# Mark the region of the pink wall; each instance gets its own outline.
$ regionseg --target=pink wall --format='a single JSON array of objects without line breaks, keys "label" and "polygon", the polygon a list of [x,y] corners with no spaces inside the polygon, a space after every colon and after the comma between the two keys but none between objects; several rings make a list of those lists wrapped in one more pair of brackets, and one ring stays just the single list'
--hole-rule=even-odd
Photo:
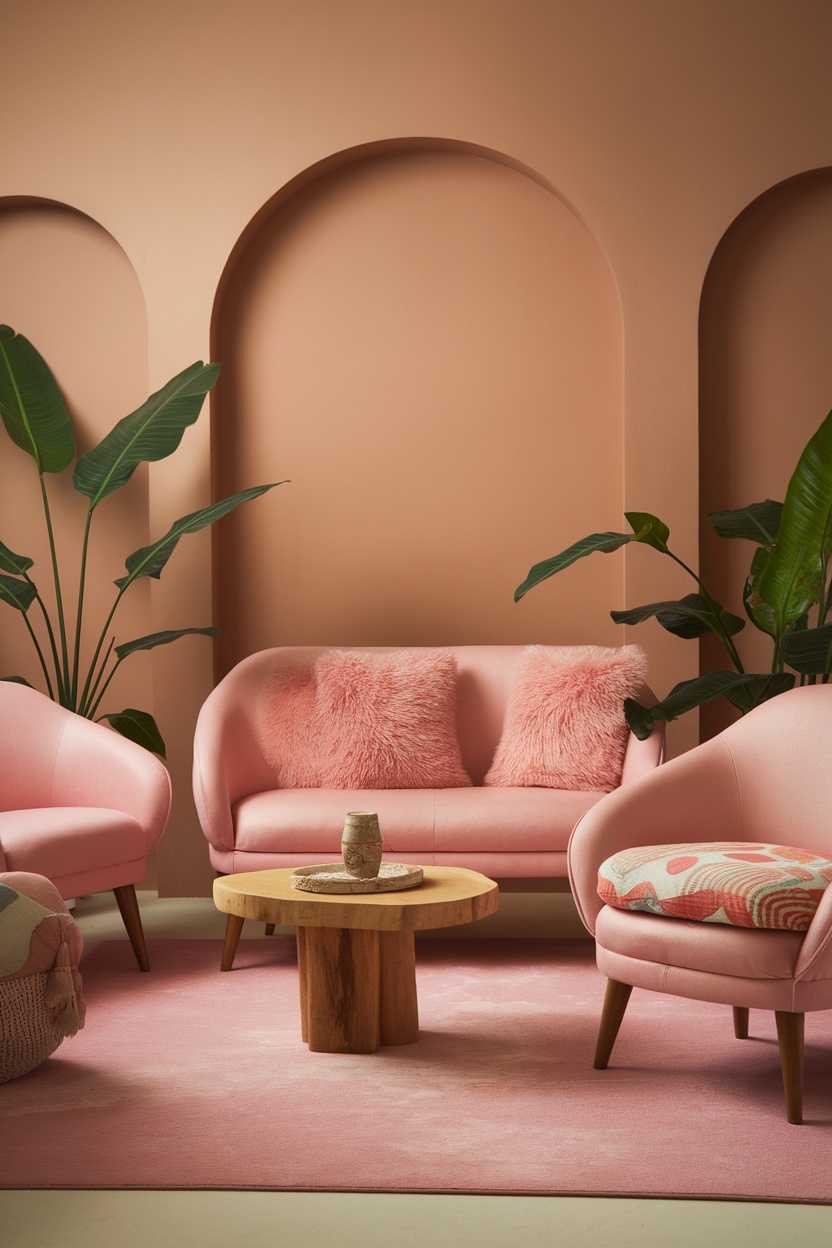
[{"label": "pink wall", "polygon": [[[717,5],[671,0],[511,0],[419,3],[245,0],[130,6],[95,0],[68,6],[35,0],[4,13],[5,98],[16,101],[0,174],[0,260],[0,319],[32,335],[56,366],[74,407],[103,429],[189,362],[215,354],[225,364],[214,407],[213,458],[208,418],[116,503],[97,560],[106,585],[140,532],[159,532],[221,491],[270,479],[292,479],[223,527],[214,548],[207,534],[182,543],[160,582],[132,603],[131,631],[222,622],[216,671],[255,647],[281,641],[620,641],[608,609],[686,592],[688,584],[648,549],[577,566],[515,606],[510,595],[531,564],[595,528],[618,527],[624,507],[657,511],[671,526],[674,548],[691,564],[699,560],[700,494],[707,509],[782,490],[783,461],[829,408],[828,191],[794,192],[764,241],[726,233],[747,207],[787,179],[832,166],[832,118],[826,104],[831,12],[825,0],[735,0]],[[194,638],[126,670],[168,737],[177,803],[158,857],[159,889],[170,895],[208,892],[211,876],[189,793],[190,745],[196,713],[215,676],[210,645]],[[24,551],[40,538],[10,449],[1,457],[0,538]],[[657,690],[696,673],[697,649],[648,624],[629,637],[646,645]],[[15,206],[21,196],[64,203],[97,227],[65,214],[32,246],[42,218]],[[16,619],[0,617],[0,657],[17,663]],[[724,479],[719,459],[726,438],[748,471]],[[671,729],[674,752],[698,739],[692,716]],[[811,275],[808,299],[787,299],[797,272]],[[716,579],[726,575],[722,561],[702,546]],[[743,240],[713,260],[723,236]]]}]

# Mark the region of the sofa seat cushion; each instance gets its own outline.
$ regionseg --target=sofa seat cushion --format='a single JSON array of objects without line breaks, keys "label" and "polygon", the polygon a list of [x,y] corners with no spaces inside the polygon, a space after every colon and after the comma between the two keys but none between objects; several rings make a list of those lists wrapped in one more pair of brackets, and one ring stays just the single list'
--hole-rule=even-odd
[{"label": "sofa seat cushion", "polygon": [[53,880],[108,866],[137,861],[147,854],[144,832],[137,821],[121,811],[105,808],[73,806],[36,808],[0,812],[0,843],[9,871],[36,872]]},{"label": "sofa seat cushion", "polygon": [[304,853],[340,858],[340,845],[346,812],[357,809],[376,811],[379,817],[385,855],[426,853],[481,852],[529,853],[565,850],[574,824],[604,794],[533,788],[473,788],[464,789],[368,790],[307,789],[266,791],[243,798],[233,809],[236,849],[245,852]]},{"label": "sofa seat cushion", "polygon": [[620,909],[646,911],[653,914],[735,926],[805,932],[828,884],[832,881],[832,861],[810,851],[765,843],[727,842],[666,844],[631,848],[609,857],[599,868],[598,893],[606,905]]}]

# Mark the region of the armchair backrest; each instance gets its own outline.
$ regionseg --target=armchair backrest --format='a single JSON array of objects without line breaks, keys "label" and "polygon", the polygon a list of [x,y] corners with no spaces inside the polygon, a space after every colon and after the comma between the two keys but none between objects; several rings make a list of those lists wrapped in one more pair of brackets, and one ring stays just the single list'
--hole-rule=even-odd
[{"label": "armchair backrest", "polygon": [[68,712],[45,696],[25,686],[3,680],[0,684],[0,811],[51,805],[52,784],[61,738],[66,728]]}]

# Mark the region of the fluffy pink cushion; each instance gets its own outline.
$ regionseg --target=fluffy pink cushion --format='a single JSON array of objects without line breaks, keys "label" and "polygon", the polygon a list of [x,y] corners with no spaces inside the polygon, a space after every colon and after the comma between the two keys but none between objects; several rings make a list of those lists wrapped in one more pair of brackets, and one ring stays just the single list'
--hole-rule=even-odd
[{"label": "fluffy pink cushion", "polygon": [[385,788],[457,788],[473,784],[462,763],[456,725],[456,659],[450,651],[402,651],[383,653],[332,651],[321,656],[316,664],[276,671],[265,689],[257,724],[262,753],[274,770],[280,788],[380,789]]},{"label": "fluffy pink cushion", "polygon": [[317,690],[316,711],[322,787],[356,789],[401,788],[456,788],[473,784],[462,764],[456,724],[456,659],[450,651],[401,651],[384,653],[333,651],[321,657],[316,666]]},{"label": "fluffy pink cushion", "polygon": [[681,843],[631,848],[611,856],[599,868],[598,893],[604,903],[613,907],[687,919],[738,926],[806,932],[824,892],[832,880],[832,861],[811,851],[765,843],[715,842],[711,843]]},{"label": "fluffy pink cushion", "polygon": [[582,791],[609,791],[619,785],[629,729],[624,716],[623,698],[636,696],[647,675],[647,657],[639,646],[629,645],[618,648],[587,646],[528,646],[519,660],[509,700],[502,737],[483,784],[497,786],[537,786]]}]

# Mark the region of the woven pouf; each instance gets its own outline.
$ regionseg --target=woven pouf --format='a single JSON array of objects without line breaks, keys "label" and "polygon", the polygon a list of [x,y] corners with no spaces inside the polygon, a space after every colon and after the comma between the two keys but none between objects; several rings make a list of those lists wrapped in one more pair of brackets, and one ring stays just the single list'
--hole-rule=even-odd
[{"label": "woven pouf", "polygon": [[31,1071],[53,1053],[66,1037],[73,1035],[83,1026],[85,1009],[78,965],[83,945],[80,930],[51,882],[42,876],[17,872],[0,874],[0,1084]]}]

